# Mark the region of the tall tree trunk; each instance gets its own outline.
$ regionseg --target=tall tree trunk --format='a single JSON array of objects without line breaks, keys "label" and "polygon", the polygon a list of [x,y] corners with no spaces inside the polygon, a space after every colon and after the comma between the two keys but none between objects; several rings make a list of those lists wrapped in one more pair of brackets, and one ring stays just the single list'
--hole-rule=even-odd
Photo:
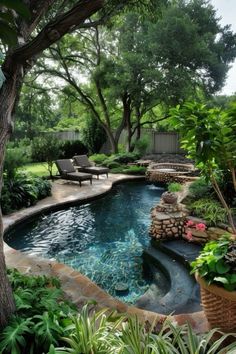
[{"label": "tall tree trunk", "polygon": [[3,231],[3,226],[2,222],[1,209],[0,211],[0,231],[1,235],[0,242],[0,280],[1,278],[0,285],[0,309],[1,307],[0,316],[0,327],[2,327],[6,325],[8,321],[8,320],[14,312],[15,310],[15,305],[11,287],[8,280],[6,272],[6,267],[4,254],[3,249],[3,237],[2,239]]},{"label": "tall tree trunk", "polygon": [[[17,66],[19,67],[15,67],[14,73],[6,79],[0,91],[0,124],[1,128],[0,133],[0,169],[1,175],[0,190],[0,194],[2,189],[2,176],[4,159],[5,151],[5,147],[10,134],[11,134],[13,125],[12,118],[12,114],[15,104],[17,98],[20,90],[22,79],[21,74],[22,70],[21,66]],[[6,268],[4,255],[3,248],[3,230],[2,215],[0,211],[0,280],[0,309],[1,307],[0,316],[0,326],[6,325],[7,321],[12,314],[15,310],[15,305],[12,290],[8,281],[6,273]]]},{"label": "tall tree trunk", "polygon": [[127,92],[123,95],[122,99],[123,111],[123,117],[122,121],[124,122],[124,126],[126,126],[127,130],[127,151],[130,152],[131,148],[132,130],[131,115],[132,111],[131,106],[131,100],[129,95]]},{"label": "tall tree trunk", "polygon": [[111,146],[111,152],[114,153],[118,153],[118,142],[115,140],[112,130],[105,124],[102,125],[104,129],[105,130],[109,141]]}]

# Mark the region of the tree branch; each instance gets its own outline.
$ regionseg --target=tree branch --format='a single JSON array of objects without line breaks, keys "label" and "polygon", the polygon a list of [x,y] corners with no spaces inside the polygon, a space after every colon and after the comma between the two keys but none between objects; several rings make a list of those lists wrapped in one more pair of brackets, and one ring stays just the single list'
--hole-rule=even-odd
[{"label": "tree branch", "polygon": [[13,69],[17,63],[25,64],[26,61],[31,59],[35,56],[39,54],[44,50],[60,39],[64,35],[77,26],[82,23],[88,18],[102,8],[104,4],[104,0],[79,0],[73,8],[64,14],[58,17],[54,20],[48,23],[43,29],[33,40],[26,44],[18,48],[10,55],[6,59],[3,67],[3,71],[8,73],[8,74],[14,71]]}]

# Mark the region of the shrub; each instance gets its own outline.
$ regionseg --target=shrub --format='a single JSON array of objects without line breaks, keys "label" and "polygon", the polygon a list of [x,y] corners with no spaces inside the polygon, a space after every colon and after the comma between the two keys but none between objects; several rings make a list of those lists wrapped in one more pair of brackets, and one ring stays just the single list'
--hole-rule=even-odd
[{"label": "shrub", "polygon": [[95,162],[95,164],[99,165],[103,165],[104,161],[109,158],[108,157],[108,156],[104,154],[95,154],[91,156],[90,157],[89,159],[94,162]]},{"label": "shrub", "polygon": [[202,198],[202,196],[212,195],[214,193],[213,190],[212,186],[202,177],[190,184],[189,189],[192,199],[197,200],[201,198]]},{"label": "shrub", "polygon": [[58,279],[44,276],[29,276],[21,274],[15,270],[8,270],[9,279],[13,289],[17,312],[10,320],[7,326],[0,332],[0,353],[7,353],[23,354],[30,353],[47,353],[51,344],[60,345],[62,335],[67,333],[64,327],[72,322],[68,316],[76,313],[75,306],[67,301],[63,300],[63,294]]},{"label": "shrub", "polygon": [[206,334],[200,335],[195,334],[190,325],[179,326],[171,323],[170,321],[166,320],[163,325],[157,333],[153,333],[153,327],[149,328],[138,321],[137,317],[127,318],[116,316],[113,314],[107,315],[104,310],[99,312],[90,314],[86,305],[78,316],[73,318],[73,323],[68,328],[69,335],[63,338],[68,347],[55,349],[52,344],[49,354],[69,353],[80,354],[85,353],[87,354],[92,353],[149,354],[153,354],[164,353],[168,354],[191,353],[202,353],[200,354],[215,353],[222,354],[227,352],[229,354],[231,349],[235,348],[235,342],[222,349],[222,343],[229,335],[223,335],[218,339],[212,340],[218,331],[213,329]]},{"label": "shrub", "polygon": [[88,149],[86,147],[80,140],[76,140],[72,141],[67,140],[61,142],[61,152],[59,157],[61,158],[70,159],[74,156],[77,155],[83,155],[88,153]]},{"label": "shrub", "polygon": [[1,198],[1,205],[3,214],[7,214],[13,211],[20,209],[24,207],[28,207],[35,204],[38,200],[43,198],[51,194],[51,184],[50,182],[39,177],[34,176],[23,172],[16,172],[16,174],[10,179],[5,173],[4,177]]},{"label": "shrub", "polygon": [[114,173],[120,173],[134,175],[145,175],[146,171],[146,168],[141,166],[124,166],[120,165],[119,167],[113,168],[111,172]]},{"label": "shrub", "polygon": [[15,174],[17,169],[25,164],[30,162],[30,158],[25,148],[10,148],[12,149],[7,148],[5,156],[4,165],[3,171],[7,174],[8,178],[12,178]]},{"label": "shrub", "polygon": [[53,177],[52,170],[54,161],[59,158],[62,149],[61,144],[59,140],[53,136],[49,135],[46,135],[42,137],[35,138],[32,143],[32,157],[33,161],[42,162],[46,162],[47,164],[47,168],[49,172],[51,178]]},{"label": "shrub", "polygon": [[84,129],[82,131],[82,140],[85,146],[86,146],[90,153],[95,154],[93,153],[98,153],[107,139],[107,136],[105,131],[99,122],[93,117],[88,117],[86,121],[86,125]]},{"label": "shrub", "polygon": [[183,187],[180,183],[174,182],[172,184],[171,182],[168,186],[168,191],[174,193],[174,192],[178,192],[182,191]]},{"label": "shrub", "polygon": [[115,161],[122,164],[122,163],[126,164],[132,162],[133,162],[139,158],[140,158],[141,155],[137,152],[132,152],[134,153],[120,153],[115,155],[111,155],[114,157],[112,157],[113,161]]},{"label": "shrub", "polygon": [[107,167],[111,169],[118,168],[123,168],[122,165],[115,161],[104,160],[106,161],[104,162],[103,166]]},{"label": "shrub", "polygon": [[218,223],[227,222],[227,213],[226,211],[217,200],[203,198],[198,200],[191,204],[191,208],[195,216],[203,218],[211,225],[217,225]]},{"label": "shrub", "polygon": [[137,151],[140,156],[146,155],[145,154],[149,145],[149,140],[147,136],[145,138],[145,136],[141,138],[135,142],[135,151]]}]

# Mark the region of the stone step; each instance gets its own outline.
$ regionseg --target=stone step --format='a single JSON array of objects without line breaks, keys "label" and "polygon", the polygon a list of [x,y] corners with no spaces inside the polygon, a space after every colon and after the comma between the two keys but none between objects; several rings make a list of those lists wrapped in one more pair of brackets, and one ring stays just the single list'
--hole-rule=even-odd
[{"label": "stone step", "polygon": [[157,312],[163,314],[174,314],[194,312],[201,310],[200,299],[200,292],[199,287],[194,278],[190,275],[189,270],[185,263],[184,256],[182,262],[179,258],[179,254],[176,258],[172,249],[171,256],[166,249],[159,249],[157,241],[154,246],[152,241],[150,246],[144,251],[144,255],[145,261],[150,263],[152,266],[152,271],[155,271],[155,267],[160,268],[166,274],[166,280],[169,284],[169,289],[164,296],[160,298],[157,291],[158,284],[152,285],[144,295],[140,297],[136,304],[137,306],[146,310]]}]

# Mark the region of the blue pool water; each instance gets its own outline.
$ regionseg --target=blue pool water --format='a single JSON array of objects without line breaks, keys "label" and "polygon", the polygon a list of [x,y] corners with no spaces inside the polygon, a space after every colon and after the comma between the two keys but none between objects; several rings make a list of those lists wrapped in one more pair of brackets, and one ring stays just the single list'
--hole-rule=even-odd
[{"label": "blue pool water", "polygon": [[116,285],[120,283],[128,284],[129,290],[128,294],[117,296],[123,301],[134,303],[149,287],[150,281],[143,276],[142,252],[144,247],[149,243],[148,229],[150,225],[150,208],[157,204],[164,190],[160,187],[140,182],[128,182],[114,187],[112,191],[107,195],[90,203],[65,209],[42,216],[30,223],[26,224],[6,235],[5,240],[12,247],[31,254],[45,257],[65,263],[81,272],[112,295],[117,297]]}]

